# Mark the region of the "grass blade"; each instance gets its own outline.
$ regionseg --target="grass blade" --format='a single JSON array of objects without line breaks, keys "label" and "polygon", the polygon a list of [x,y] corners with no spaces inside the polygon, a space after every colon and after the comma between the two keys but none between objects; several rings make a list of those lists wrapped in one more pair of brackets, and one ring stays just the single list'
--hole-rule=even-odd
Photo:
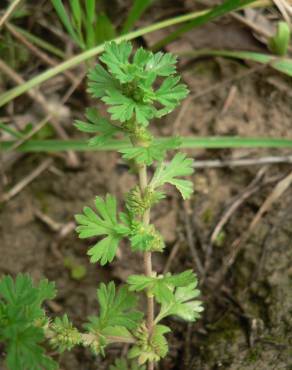
[{"label": "grass blade", "polygon": [[292,77],[292,59],[284,58],[279,58],[281,57],[261,53],[245,51],[235,51],[219,50],[201,49],[203,50],[192,51],[188,53],[183,53],[180,55],[186,55],[195,57],[198,56],[219,56],[238,59],[254,61],[263,64],[269,64],[273,68],[291,77]]},{"label": "grass blade", "polygon": [[70,0],[70,3],[73,17],[76,23],[76,25],[79,31],[81,29],[82,19],[82,13],[80,4],[79,0]]},{"label": "grass blade", "polygon": [[84,40],[82,32],[82,20],[84,20],[84,16],[82,13],[82,11],[79,0],[70,0],[70,4],[73,17],[72,18],[72,25],[75,30],[76,30],[78,39],[79,41],[79,45],[84,45],[82,46],[84,49],[85,45]]},{"label": "grass blade", "polygon": [[95,0],[88,0],[85,2],[86,8],[86,17],[89,23],[92,24],[95,22],[95,13],[96,9],[95,4]]},{"label": "grass blade", "polygon": [[219,5],[200,16],[199,16],[190,22],[183,26],[179,28],[175,31],[155,44],[152,48],[154,50],[158,50],[176,39],[184,33],[189,31],[195,27],[200,26],[204,24],[228,13],[246,6],[252,3],[256,2],[256,0],[227,0],[223,2],[225,3]]},{"label": "grass blade", "polygon": [[81,41],[76,33],[65,9],[63,5],[62,0],[51,0],[54,7],[59,17],[67,31],[74,41],[81,47],[83,46],[81,42]]},{"label": "grass blade", "polygon": [[123,26],[122,30],[122,34],[124,34],[130,31],[133,27],[136,22],[142,15],[151,4],[152,4],[153,0],[135,0],[133,5],[129,12],[126,20]]},{"label": "grass blade", "polygon": [[[250,138],[225,136],[223,137],[183,137],[181,148],[186,149],[192,149],[203,148],[207,149],[242,148],[292,148],[292,139],[274,138]],[[17,149],[18,151],[25,152],[56,152],[69,150],[80,151],[104,151],[122,149],[130,146],[130,142],[126,140],[113,140],[101,147],[95,148],[97,147],[88,146],[88,140],[84,139],[79,140],[31,140],[26,142]],[[0,144],[0,151],[5,151],[12,147],[15,141],[2,141]],[[161,138],[157,141],[163,141],[169,138]]]},{"label": "grass blade", "polygon": [[96,43],[94,26],[96,18],[95,9],[95,0],[90,0],[86,1],[86,10],[85,19],[86,39],[86,45],[87,49],[94,47],[97,43]]},{"label": "grass blade", "polygon": [[6,125],[4,123],[0,122],[0,130],[2,130],[8,133],[14,137],[18,139],[22,138],[23,136],[24,135]]}]

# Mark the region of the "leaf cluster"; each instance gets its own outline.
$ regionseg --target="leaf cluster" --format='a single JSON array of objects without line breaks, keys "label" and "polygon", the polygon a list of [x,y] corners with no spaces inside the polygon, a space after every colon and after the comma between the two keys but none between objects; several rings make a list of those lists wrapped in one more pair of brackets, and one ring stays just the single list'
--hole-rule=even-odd
[{"label": "leaf cluster", "polygon": [[128,277],[127,281],[130,291],[135,291],[137,292],[145,290],[149,296],[149,294],[154,296],[157,302],[161,303],[161,309],[159,314],[156,319],[156,323],[168,316],[175,315],[187,321],[196,321],[200,316],[200,312],[203,312],[202,302],[194,299],[199,296],[200,292],[197,288],[198,283],[196,275],[191,270],[187,270],[179,274],[172,275],[169,273],[165,275],[151,277],[143,275],[132,275]]},{"label": "leaf cluster", "polygon": [[3,277],[0,281],[0,342],[4,342],[7,354],[6,363],[9,370],[38,370],[42,368],[49,370],[57,369],[57,365],[50,357],[46,356],[45,352],[41,345],[45,338],[43,326],[48,322],[41,304],[46,300],[55,298],[55,291],[54,284],[50,283],[46,280],[41,280],[37,286],[34,286],[31,278],[27,275],[19,274],[14,281],[10,276]]},{"label": "leaf cluster", "polygon": [[168,352],[168,342],[164,335],[170,332],[170,328],[164,325],[155,325],[150,336],[149,335],[148,330],[144,324],[137,330],[137,341],[133,347],[129,350],[128,357],[131,359],[137,358],[139,365],[142,365],[148,361],[151,362],[157,362],[166,356]]},{"label": "leaf cluster", "polygon": [[[160,117],[172,111],[187,94],[188,91],[185,85],[179,82],[180,78],[176,74],[176,59],[172,54],[159,52],[155,54],[142,48],[138,48],[132,60],[130,56],[132,52],[132,47],[131,43],[125,41],[118,44],[112,42],[105,44],[105,51],[99,59],[106,65],[107,70],[99,63],[89,74],[89,92],[95,97],[100,98],[108,107],[108,111],[114,121],[125,122],[133,118],[139,124],[146,126],[149,124],[149,120],[156,117]],[[157,77],[164,77],[162,84],[156,89],[154,88]]]},{"label": "leaf cluster", "polygon": [[89,321],[85,326],[88,332],[94,335],[96,339],[91,344],[91,349],[96,353],[100,353],[104,354],[104,350],[107,345],[114,342],[125,342],[131,343],[134,339],[130,331],[135,331],[142,318],[142,313],[136,310],[137,300],[136,296],[128,290],[127,286],[123,286],[117,291],[114,283],[112,282],[106,285],[102,283],[97,291],[97,297],[99,304],[99,316],[93,316],[89,317]]}]

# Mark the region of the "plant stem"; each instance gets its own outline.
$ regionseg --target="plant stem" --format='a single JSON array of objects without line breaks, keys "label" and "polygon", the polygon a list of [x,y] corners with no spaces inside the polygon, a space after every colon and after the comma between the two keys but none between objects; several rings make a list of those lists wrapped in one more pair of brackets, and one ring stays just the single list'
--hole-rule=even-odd
[{"label": "plant stem", "polygon": [[[147,325],[149,336],[149,338],[153,330],[154,320],[154,299],[152,295],[147,294]],[[139,183],[142,194],[144,193],[147,187],[147,170],[146,165],[142,165],[139,169]],[[144,252],[144,270],[146,276],[152,276],[152,256],[151,252]],[[150,221],[150,209],[145,211],[143,218],[143,224],[148,225]],[[149,361],[148,366],[148,370],[154,370],[154,363]]]}]

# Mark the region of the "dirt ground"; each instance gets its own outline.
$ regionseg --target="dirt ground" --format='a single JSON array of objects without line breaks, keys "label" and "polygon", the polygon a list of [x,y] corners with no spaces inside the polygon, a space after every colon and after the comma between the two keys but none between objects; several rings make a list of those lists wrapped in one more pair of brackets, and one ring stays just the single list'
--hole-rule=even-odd
[{"label": "dirt ground", "polygon": [[[153,210],[152,219],[165,237],[167,245],[166,254],[154,256],[154,268],[161,273],[167,262],[170,271],[176,272],[193,267],[200,279],[205,310],[200,320],[193,325],[170,318],[167,323],[174,331],[169,337],[170,354],[159,366],[160,370],[184,369],[209,370],[221,369],[240,370],[291,370],[292,324],[292,192],[290,187],[273,202],[247,239],[247,231],[256,214],[275,188],[292,171],[289,165],[258,166],[228,167],[216,169],[197,169],[192,178],[195,186],[195,195],[185,205],[174,191],[161,205]],[[140,255],[130,255],[127,245],[123,246],[113,264],[104,268],[89,263],[86,254],[88,242],[79,240],[73,230],[62,237],[53,227],[68,224],[70,229],[76,213],[80,212],[84,205],[91,205],[95,196],[113,193],[119,198],[121,208],[123,195],[135,181],[135,176],[127,174],[127,169],[116,153],[80,153],[81,166],[76,169],[67,168],[62,158],[54,158],[53,165],[13,199],[1,206],[0,213],[0,274],[31,273],[35,279],[45,276],[56,282],[58,298],[46,308],[51,315],[67,313],[79,328],[87,316],[98,311],[94,293],[99,282],[113,279],[122,283],[130,273],[141,272]],[[248,69],[246,64],[217,58],[206,58],[198,60],[180,60],[183,79],[189,86],[194,98],[188,104],[178,121],[179,109],[161,122],[156,122],[155,131],[161,135],[173,134],[205,136],[210,135],[230,135],[280,137],[292,137],[292,112],[291,97],[284,88],[290,82],[267,67],[240,78]],[[106,360],[94,357],[82,348],[60,356],[61,368],[65,370],[80,370],[107,369],[114,358],[124,353],[125,348],[112,347]],[[287,151],[278,149],[268,150],[243,149],[237,150],[188,151],[195,159],[231,159],[272,155],[286,155]],[[6,174],[10,184],[15,184],[36,167],[46,156],[39,154],[22,156]],[[226,210],[249,191],[252,185],[255,189],[234,212],[213,244],[210,242],[212,233]],[[77,279],[72,277],[72,268],[63,266],[68,258],[82,271],[83,277]],[[242,240],[233,262],[226,268],[237,238]],[[197,31],[183,39],[184,45],[191,45]],[[54,224],[40,219],[39,213],[53,220]],[[177,250],[175,258],[169,259],[173,247]],[[255,49],[262,47],[254,40],[251,47]],[[200,272],[195,254],[204,268]],[[235,78],[230,83],[224,84],[225,79]],[[243,37],[241,27],[236,37]],[[176,51],[177,45],[173,44],[169,49]]]}]

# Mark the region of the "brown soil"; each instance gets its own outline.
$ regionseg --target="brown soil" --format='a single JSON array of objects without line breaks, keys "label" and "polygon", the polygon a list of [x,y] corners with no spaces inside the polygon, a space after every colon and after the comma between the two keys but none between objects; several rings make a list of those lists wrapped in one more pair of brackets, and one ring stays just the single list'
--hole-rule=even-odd
[{"label": "brown soil", "polygon": [[[170,354],[159,366],[160,370],[181,369],[211,370],[220,369],[245,370],[292,370],[292,363],[289,359],[289,349],[292,345],[292,298],[291,294],[292,278],[291,262],[292,258],[292,197],[291,186],[274,204],[258,225],[225,277],[219,288],[215,289],[212,277],[220,270],[234,240],[244,234],[257,211],[274,187],[275,183],[262,187],[239,208],[225,228],[221,242],[214,246],[208,276],[201,288],[205,309],[201,320],[194,324],[187,324],[173,319],[168,321],[174,333],[170,336]],[[80,327],[87,316],[97,312],[95,293],[98,282],[113,279],[120,283],[131,273],[141,271],[140,256],[130,254],[125,244],[113,264],[104,268],[89,263],[86,254],[88,242],[79,240],[73,231],[59,242],[57,252],[52,246],[58,235],[35,216],[35,210],[41,211],[58,223],[68,223],[86,205],[91,205],[95,195],[116,194],[121,203],[123,195],[135,181],[134,175],[129,175],[115,153],[89,153],[80,155],[82,166],[75,170],[68,169],[60,158],[54,161],[54,167],[58,171],[47,171],[1,208],[0,215],[1,247],[0,274],[6,273],[14,275],[20,272],[29,272],[36,279],[45,276],[57,283],[58,295],[54,305],[46,307],[52,315],[67,312],[75,324]],[[283,137],[292,136],[291,122],[292,110],[290,98],[269,83],[271,76],[286,84],[285,78],[267,68],[228,85],[223,85],[190,103],[179,126],[175,122],[178,111],[157,125],[157,131],[162,135],[169,135],[174,132],[184,135],[230,135]],[[188,268],[196,269],[189,246],[190,235],[202,261],[205,260],[211,233],[227,207],[239,196],[258,173],[259,167],[233,168],[198,170],[192,179],[196,190],[193,199],[184,207],[177,194],[172,191],[162,205],[153,211],[153,219],[166,238],[167,244],[166,255],[154,257],[155,270],[162,271],[171,250],[176,243],[180,243],[179,251],[170,268],[173,273]],[[218,58],[197,61],[182,65],[183,77],[194,93],[202,91],[215,83],[237,75],[247,68],[242,63],[227,61]],[[109,359],[96,358],[81,348],[60,356],[61,367],[65,370],[108,369],[110,362],[123,352],[121,346],[109,349]],[[286,150],[221,150],[189,152],[193,156],[201,159],[231,158],[269,154],[285,154]],[[43,155],[27,155],[18,161],[12,170],[6,173],[11,184],[15,184],[31,171],[42,159]],[[75,262],[86,267],[86,276],[80,280],[71,279],[69,270],[64,267],[64,259],[69,256],[74,258]],[[266,177],[287,175],[291,167],[283,165],[267,167]],[[235,96],[225,114],[221,111],[232,86],[236,88]],[[184,39],[187,44],[192,36]]]}]

